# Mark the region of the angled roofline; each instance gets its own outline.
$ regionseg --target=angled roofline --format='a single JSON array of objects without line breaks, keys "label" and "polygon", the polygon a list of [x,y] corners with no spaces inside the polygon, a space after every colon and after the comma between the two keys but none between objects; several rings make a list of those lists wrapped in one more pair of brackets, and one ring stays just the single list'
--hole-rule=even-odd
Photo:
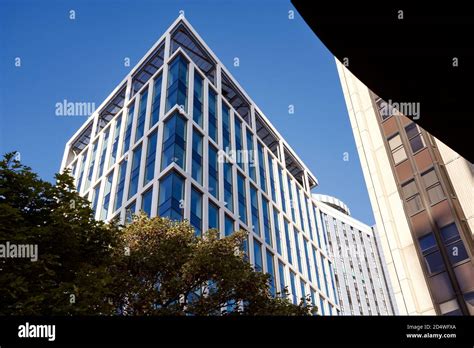
[{"label": "angled roofline", "polygon": [[[66,149],[69,149],[71,144],[82,132],[99,114],[103,109],[119,91],[125,84],[126,88],[126,94],[125,99],[127,103],[130,99],[130,89],[128,85],[128,81],[146,61],[150,56],[166,39],[169,34],[178,26],[182,23],[191,32],[215,62],[220,66],[222,71],[228,76],[246,99],[253,105],[255,109],[269,127],[279,138],[285,146],[305,170],[310,178],[314,181],[315,185],[307,189],[313,188],[319,185],[318,180],[312,172],[284,138],[273,125],[264,113],[247,93],[208,45],[185,17],[184,14],[180,14],[152,46],[123,79],[87,119],[84,123],[73,135],[66,144]],[[65,167],[67,152],[65,151],[61,168]],[[93,127],[93,135],[95,131],[95,127]]]}]

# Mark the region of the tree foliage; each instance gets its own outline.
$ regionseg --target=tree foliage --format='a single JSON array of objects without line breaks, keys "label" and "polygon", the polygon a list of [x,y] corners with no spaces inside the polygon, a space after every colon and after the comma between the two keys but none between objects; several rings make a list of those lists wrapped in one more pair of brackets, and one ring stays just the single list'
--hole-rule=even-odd
[{"label": "tree foliage", "polygon": [[41,180],[32,170],[14,159],[14,153],[9,153],[0,163],[0,243],[33,244],[38,246],[38,260],[11,258],[0,258],[0,315],[92,315],[96,314],[109,315],[307,315],[315,311],[307,298],[296,306],[283,296],[272,298],[269,288],[269,275],[255,271],[246,258],[242,245],[247,236],[245,231],[239,231],[221,239],[217,230],[210,230],[201,237],[196,237],[193,229],[187,221],[179,222],[159,217],[150,219],[144,214],[137,215],[129,226],[119,226],[116,222],[106,223],[95,220],[89,202],[78,194],[68,173],[57,174],[55,184]]}]

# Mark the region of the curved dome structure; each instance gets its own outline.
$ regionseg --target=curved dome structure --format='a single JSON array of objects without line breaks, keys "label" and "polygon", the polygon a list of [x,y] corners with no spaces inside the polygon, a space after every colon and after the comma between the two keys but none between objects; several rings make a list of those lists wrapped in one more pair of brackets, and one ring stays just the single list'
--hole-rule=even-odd
[{"label": "curved dome structure", "polygon": [[347,205],[343,202],[337,198],[332,196],[320,194],[312,194],[313,198],[318,201],[322,202],[340,211],[345,214],[350,216],[350,211]]}]

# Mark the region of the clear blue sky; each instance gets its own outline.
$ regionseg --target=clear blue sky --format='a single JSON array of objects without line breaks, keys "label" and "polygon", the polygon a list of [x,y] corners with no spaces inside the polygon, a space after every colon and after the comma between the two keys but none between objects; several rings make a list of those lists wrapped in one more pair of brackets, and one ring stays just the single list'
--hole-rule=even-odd
[{"label": "clear blue sky", "polygon": [[[124,66],[124,57],[130,57],[132,68],[176,18],[182,8],[184,15],[316,176],[320,185],[314,192],[336,196],[349,206],[353,216],[368,224],[374,221],[333,57],[298,14],[289,1],[268,0],[264,1],[241,0],[225,1],[197,0],[190,1],[112,0],[52,0],[48,1],[22,0],[0,0],[0,38],[2,45],[0,52],[0,152],[20,150],[22,162],[32,167],[43,179],[50,180],[59,169],[65,143],[84,122],[86,117],[60,117],[55,115],[55,104],[64,100],[76,102],[94,102],[98,106],[131,69]],[[76,11],[76,20],[70,20],[68,14],[71,9]],[[293,116],[288,114],[288,104],[293,104],[295,109]],[[288,19],[288,10],[295,10],[295,20]],[[234,56],[240,58],[240,67],[233,67]],[[15,57],[21,57],[21,67],[15,67]],[[343,152],[349,152],[349,161],[343,161]]]}]

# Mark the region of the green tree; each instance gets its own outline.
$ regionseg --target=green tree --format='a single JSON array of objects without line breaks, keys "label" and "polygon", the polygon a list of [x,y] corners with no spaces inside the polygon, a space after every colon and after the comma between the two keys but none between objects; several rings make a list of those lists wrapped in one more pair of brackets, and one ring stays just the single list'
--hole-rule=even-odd
[{"label": "green tree", "polygon": [[119,242],[119,229],[113,224],[108,225],[93,219],[92,210],[88,201],[78,195],[75,189],[72,178],[67,173],[57,174],[55,185],[42,180],[28,167],[15,160],[14,153],[8,153],[0,163],[0,244],[29,244],[38,246],[38,258],[36,262],[23,258],[0,258],[0,314],[36,315],[112,313],[113,307],[106,299],[113,295],[113,279],[109,271],[112,264],[115,247]]},{"label": "green tree", "polygon": [[159,217],[149,219],[144,213],[134,217],[134,221],[123,230],[124,251],[120,265],[115,269],[122,274],[120,288],[123,289],[118,300],[120,309],[127,315],[218,315],[222,314],[235,315],[307,315],[316,310],[310,304],[307,298],[298,305],[292,304],[288,299],[279,297],[273,298],[270,293],[269,282],[270,276],[254,270],[246,259],[243,244],[247,237],[246,231],[238,231],[227,237],[221,239],[217,230],[210,230],[201,237],[196,237],[194,230],[187,221],[179,222]]},{"label": "green tree", "polygon": [[[94,219],[90,203],[79,195],[68,172],[57,174],[55,184],[43,181],[28,167],[15,160],[14,153],[8,153],[0,163],[0,244],[30,244],[38,246],[38,259],[0,258],[0,315],[190,315],[219,315],[223,314],[264,315],[306,315],[315,310],[306,299],[296,306],[284,298],[271,298],[268,284],[269,276],[254,270],[246,259],[242,247],[247,233],[239,231],[226,238],[219,238],[218,231],[212,230],[197,238],[188,222],[175,222],[159,217],[151,219],[142,214],[134,217],[134,222],[125,227],[113,222],[107,224]],[[228,308],[227,313],[221,311]]]}]

